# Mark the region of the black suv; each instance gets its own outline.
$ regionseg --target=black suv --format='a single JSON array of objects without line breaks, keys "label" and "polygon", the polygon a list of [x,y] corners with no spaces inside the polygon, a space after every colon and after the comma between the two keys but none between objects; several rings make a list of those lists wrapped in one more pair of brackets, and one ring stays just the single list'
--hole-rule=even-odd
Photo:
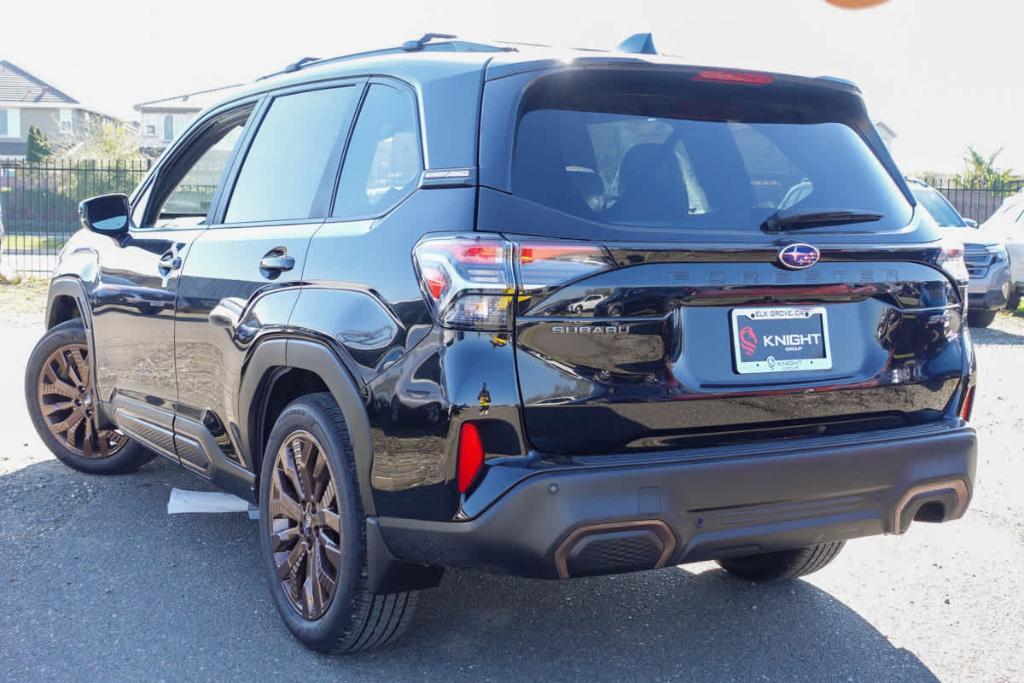
[{"label": "black suv", "polygon": [[802,576],[829,563],[849,537],[905,532],[913,520],[940,522],[963,516],[973,490],[977,438],[968,424],[976,374],[963,305],[966,277],[962,247],[943,243],[880,141],[856,87],[846,81],[692,66],[649,53],[565,51],[428,36],[395,49],[295,63],[206,112],[170,147],[132,196],[107,195],[82,202],[82,229],[65,247],[51,285],[46,332],[29,361],[25,392],[38,432],[61,461],[88,473],[119,473],[136,469],[156,453],[259,506],[261,554],[276,605],[292,634],[317,650],[354,651],[389,642],[408,623],[418,590],[436,585],[445,566],[555,579],[648,569],[708,559],[747,579]]}]

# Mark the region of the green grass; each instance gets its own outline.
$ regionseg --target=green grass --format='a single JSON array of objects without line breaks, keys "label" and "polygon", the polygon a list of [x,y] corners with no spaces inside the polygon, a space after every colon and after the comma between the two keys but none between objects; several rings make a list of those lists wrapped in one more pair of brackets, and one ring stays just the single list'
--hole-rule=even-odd
[{"label": "green grass", "polygon": [[64,236],[43,235],[29,234],[8,234],[4,239],[5,249],[10,250],[23,252],[42,251],[51,251],[55,253],[61,249],[67,240]]}]

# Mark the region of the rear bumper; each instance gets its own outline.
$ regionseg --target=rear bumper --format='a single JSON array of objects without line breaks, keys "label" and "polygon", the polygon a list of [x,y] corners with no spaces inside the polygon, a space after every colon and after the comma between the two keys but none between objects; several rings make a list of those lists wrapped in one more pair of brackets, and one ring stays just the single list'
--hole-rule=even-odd
[{"label": "rear bumper", "polygon": [[968,288],[968,296],[969,308],[976,310],[987,310],[1000,309],[1006,306],[1009,294],[1013,288],[1010,275],[1010,270],[1006,263],[991,265],[985,277],[970,280]]},{"label": "rear bumper", "polygon": [[976,435],[971,428],[959,422],[849,436],[826,441],[810,439],[705,460],[565,469],[541,472],[518,483],[473,520],[442,522],[382,517],[372,520],[393,559],[415,564],[460,567],[547,578],[628,571],[687,562],[751,554],[877,534],[904,532],[914,518],[942,522],[962,516],[972,495],[976,457]]},{"label": "rear bumper", "polygon": [[1007,304],[1010,288],[1008,287],[989,291],[982,293],[969,293],[968,298],[969,310],[992,310],[1005,308]]}]

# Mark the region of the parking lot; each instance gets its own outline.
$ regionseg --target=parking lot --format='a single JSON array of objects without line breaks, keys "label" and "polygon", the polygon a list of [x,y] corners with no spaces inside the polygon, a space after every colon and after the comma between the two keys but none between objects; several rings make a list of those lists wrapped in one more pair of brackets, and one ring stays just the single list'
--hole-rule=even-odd
[{"label": "parking lot", "polygon": [[980,375],[975,421],[980,437],[978,487],[966,518],[948,525],[915,524],[906,536],[853,541],[832,565],[805,580],[760,587],[730,578],[709,563],[624,576],[548,582],[449,571],[440,588],[423,595],[418,615],[407,637],[389,650],[347,658],[328,658],[308,652],[292,640],[274,611],[259,564],[255,524],[241,513],[167,515],[170,488],[205,489],[204,485],[159,458],[134,475],[102,478],[75,473],[54,460],[34,435],[21,395],[25,359],[42,330],[39,307],[0,302],[0,387],[0,680],[310,680],[448,679],[705,680],[1024,681],[1024,448],[1024,319],[1002,316],[991,329],[975,332]]}]

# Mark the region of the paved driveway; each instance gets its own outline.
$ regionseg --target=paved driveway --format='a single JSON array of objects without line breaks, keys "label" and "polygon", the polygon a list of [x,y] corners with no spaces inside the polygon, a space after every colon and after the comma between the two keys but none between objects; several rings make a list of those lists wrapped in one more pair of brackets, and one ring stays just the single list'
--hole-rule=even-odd
[{"label": "paved driveway", "polygon": [[33,319],[0,321],[0,388],[0,680],[424,680],[838,680],[843,681],[1024,680],[1024,325],[1008,318],[976,336],[983,373],[976,415],[981,434],[980,485],[967,518],[947,526],[916,524],[906,536],[853,541],[832,565],[807,580],[761,587],[729,578],[709,563],[625,576],[552,583],[450,571],[439,588],[425,594],[409,636],[389,650],[347,658],[328,658],[305,651],[292,640],[274,612],[258,562],[255,526],[244,514],[166,515],[166,504],[171,487],[203,489],[203,485],[159,458],[136,475],[102,478],[73,473],[52,459],[32,433],[20,395],[24,360],[41,329]]}]

